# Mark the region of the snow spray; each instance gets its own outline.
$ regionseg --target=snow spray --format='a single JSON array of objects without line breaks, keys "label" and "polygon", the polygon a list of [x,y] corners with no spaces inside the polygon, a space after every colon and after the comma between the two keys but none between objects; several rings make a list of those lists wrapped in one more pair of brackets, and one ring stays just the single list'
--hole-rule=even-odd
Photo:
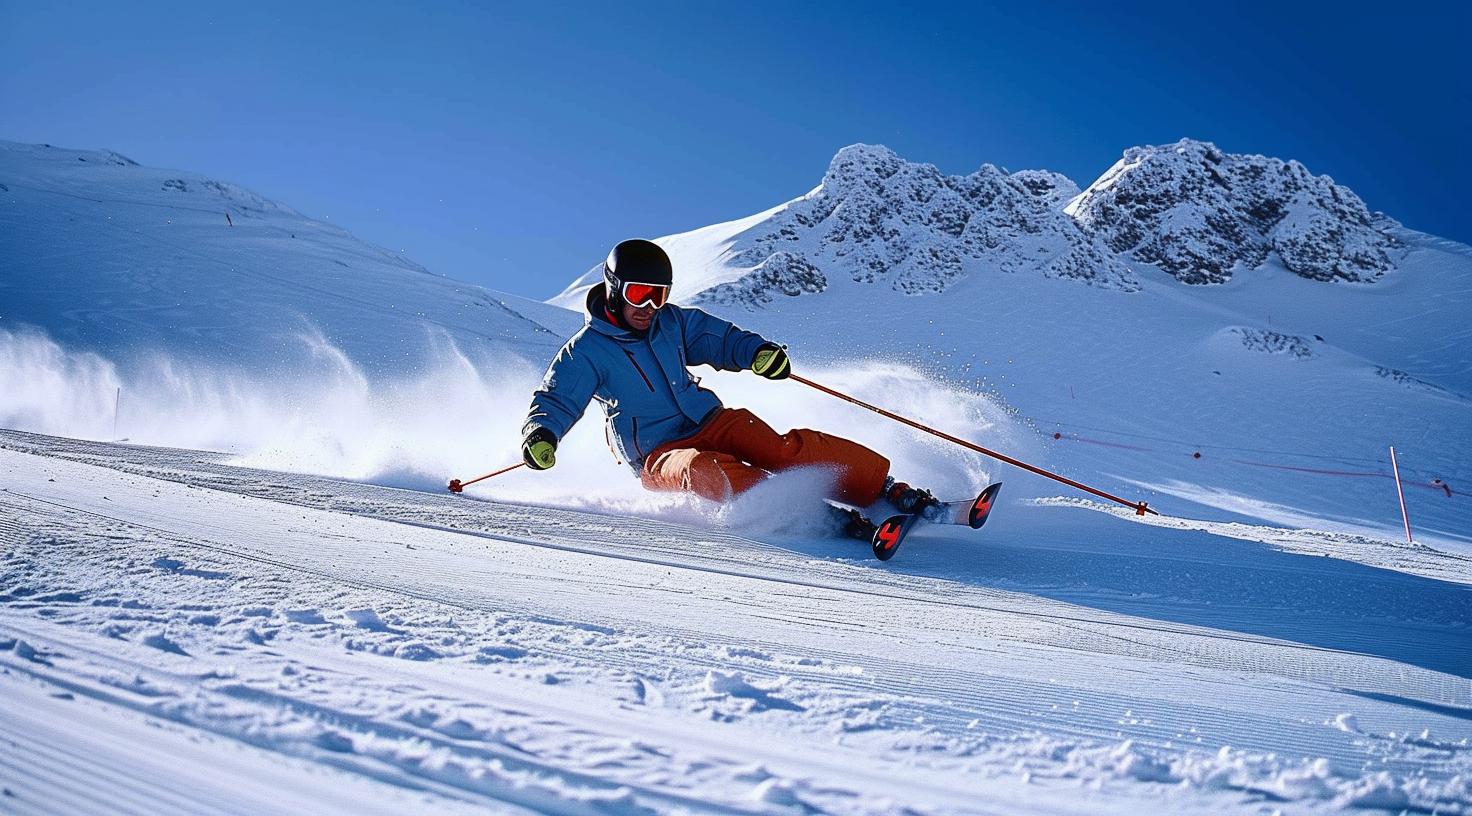
[{"label": "snow spray", "polygon": [[791,374],[790,379],[827,394],[846,401],[908,426],[982,454],[1095,495],[1134,509],[1137,515],[1160,514],[1149,507],[1145,501],[1131,502],[1113,495],[976,444],[951,435],[924,424],[868,403],[795,374]]}]

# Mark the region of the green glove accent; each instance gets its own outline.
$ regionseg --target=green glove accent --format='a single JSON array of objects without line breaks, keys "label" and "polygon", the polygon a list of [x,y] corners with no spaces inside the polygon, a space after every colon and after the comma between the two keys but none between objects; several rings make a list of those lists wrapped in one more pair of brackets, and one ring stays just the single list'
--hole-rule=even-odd
[{"label": "green glove accent", "polygon": [[554,445],[545,441],[536,441],[529,446],[526,453],[530,460],[531,467],[541,470],[549,469],[555,465],[556,458]]},{"label": "green glove accent", "polygon": [[538,428],[525,439],[523,445],[523,457],[526,464],[531,468],[537,470],[546,470],[554,466],[556,461],[555,451],[556,447],[556,441],[552,434],[544,429]]},{"label": "green glove accent", "polygon": [[791,372],[790,362],[785,350],[773,344],[766,344],[759,349],[752,365],[753,372],[767,379],[778,380],[787,378]]}]

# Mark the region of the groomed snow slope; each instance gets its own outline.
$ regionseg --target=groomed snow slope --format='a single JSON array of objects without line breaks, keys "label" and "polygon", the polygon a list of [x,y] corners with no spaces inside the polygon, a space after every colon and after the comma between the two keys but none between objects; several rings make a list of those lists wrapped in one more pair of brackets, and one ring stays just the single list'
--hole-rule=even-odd
[{"label": "groomed snow slope", "polygon": [[729,530],[474,500],[227,466],[217,454],[88,443],[10,432],[0,434],[0,646],[0,779],[7,813],[242,812],[861,813],[1293,813],[1347,807],[1472,813],[1472,601],[1466,561],[1425,549],[1394,551],[1400,572],[1348,560],[1390,544],[1305,532],[1292,547],[1277,528],[1162,529],[1078,507],[1008,508],[979,535],[931,531],[910,542],[902,558],[881,566],[852,543],[809,537],[756,541]]}]

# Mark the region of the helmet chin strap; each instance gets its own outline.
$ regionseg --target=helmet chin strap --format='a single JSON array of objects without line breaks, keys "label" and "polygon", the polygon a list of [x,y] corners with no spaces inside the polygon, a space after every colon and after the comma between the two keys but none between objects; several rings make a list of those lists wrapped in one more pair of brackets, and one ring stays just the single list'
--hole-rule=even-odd
[{"label": "helmet chin strap", "polygon": [[605,304],[604,311],[607,318],[610,322],[622,328],[632,329],[623,318],[621,309],[616,311]]},{"label": "helmet chin strap", "polygon": [[643,334],[642,330],[637,329],[628,323],[623,314],[624,301],[617,294],[609,295],[605,286],[604,313],[609,322],[625,330],[638,334]]}]

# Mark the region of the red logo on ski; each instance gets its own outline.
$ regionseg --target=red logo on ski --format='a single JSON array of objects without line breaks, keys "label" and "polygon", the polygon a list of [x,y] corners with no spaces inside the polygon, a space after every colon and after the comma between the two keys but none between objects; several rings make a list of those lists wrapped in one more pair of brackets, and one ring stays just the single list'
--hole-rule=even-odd
[{"label": "red logo on ski", "polygon": [[919,516],[907,515],[897,515],[889,518],[879,525],[873,536],[872,547],[875,556],[880,560],[888,560],[892,557],[909,528],[914,524]]},{"label": "red logo on ski", "polygon": [[994,503],[995,498],[1001,486],[1000,482],[991,485],[982,492],[973,503],[968,514],[968,524],[973,529],[978,529],[982,527],[988,518]]}]

